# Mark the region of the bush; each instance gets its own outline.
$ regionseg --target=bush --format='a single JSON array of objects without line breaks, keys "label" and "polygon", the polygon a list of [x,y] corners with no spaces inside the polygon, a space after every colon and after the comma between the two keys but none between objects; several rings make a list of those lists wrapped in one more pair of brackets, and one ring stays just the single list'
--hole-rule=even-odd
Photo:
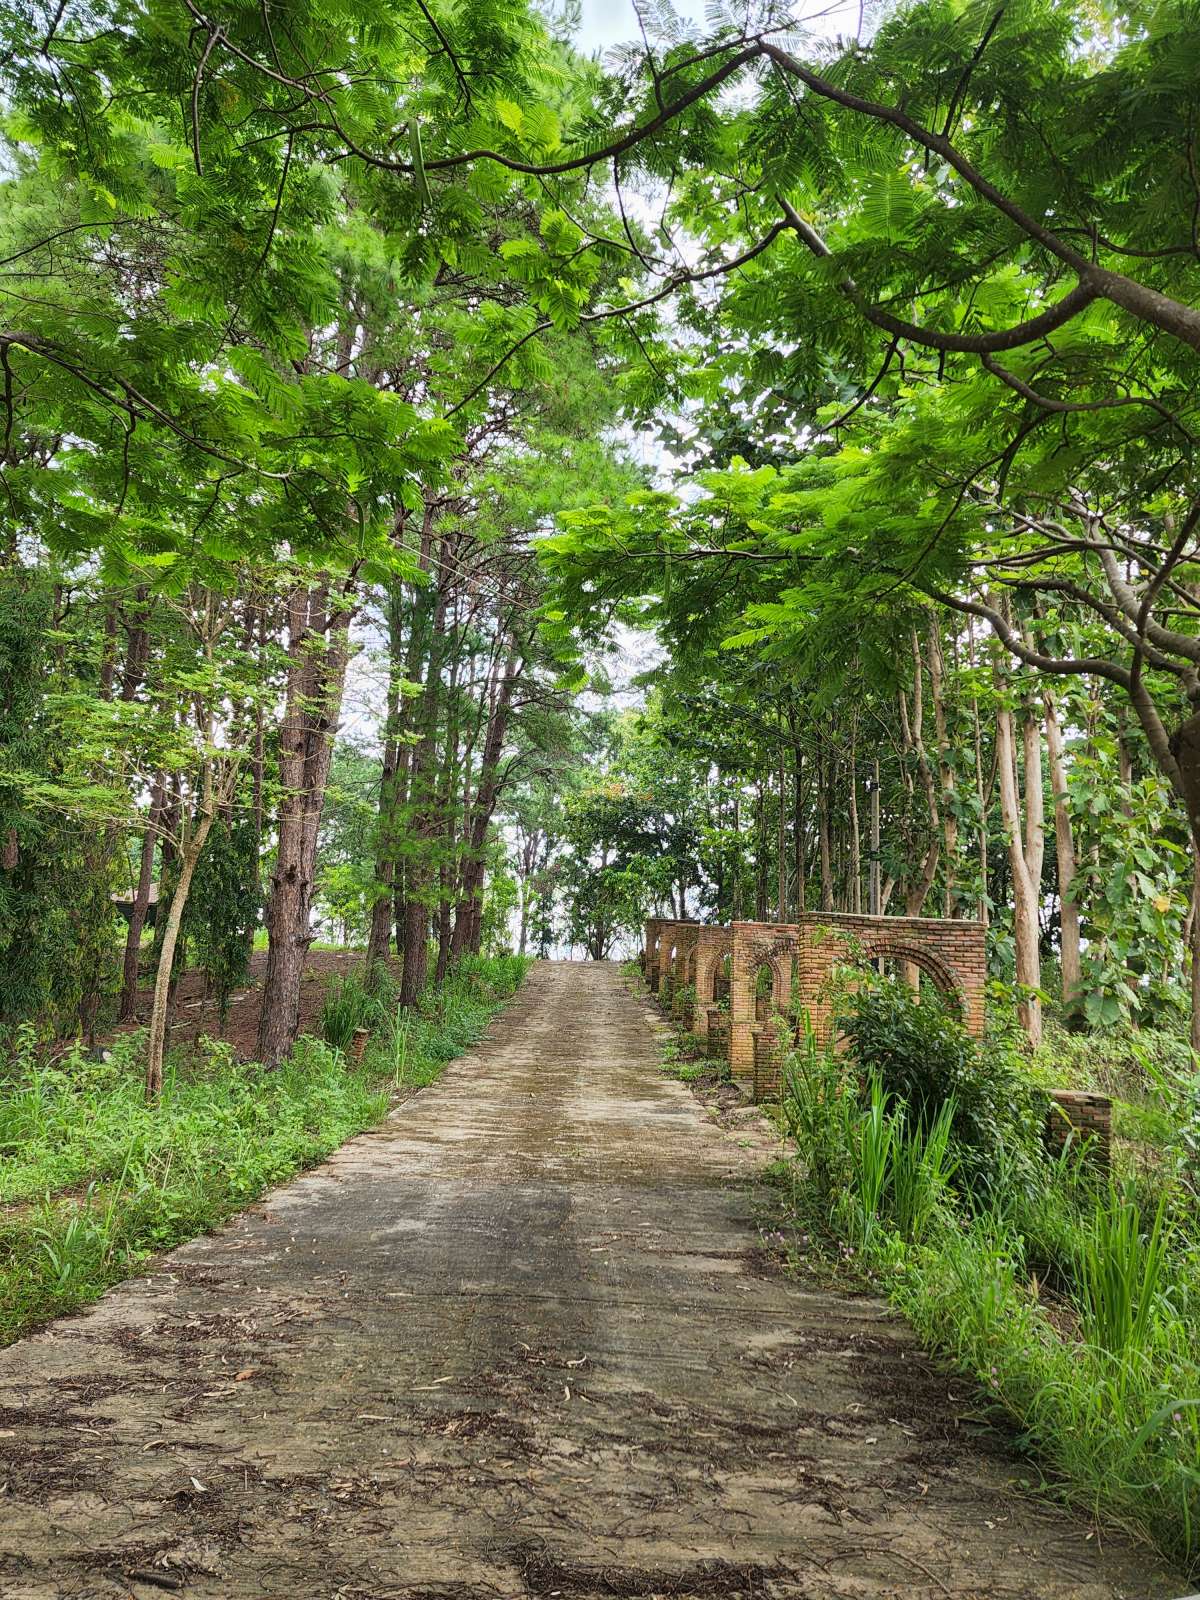
[{"label": "bush", "polygon": [[387,1013],[384,1002],[364,984],[357,973],[350,973],[332,984],[321,1013],[321,1032],[327,1043],[344,1052],[349,1051],[355,1032],[361,1028],[373,1029],[380,1024]]},{"label": "bush", "polygon": [[1027,1181],[1032,1179],[1041,1125],[1041,1099],[1019,1070],[1009,1047],[995,1040],[980,1047],[930,990],[918,998],[907,983],[884,977],[847,996],[847,1013],[839,1020],[855,1061],[865,1075],[876,1075],[884,1090],[904,1106],[911,1127],[930,1128],[948,1102],[953,1102],[952,1136],[965,1186],[990,1185],[1001,1171],[1012,1181],[1014,1153],[1024,1160]]}]

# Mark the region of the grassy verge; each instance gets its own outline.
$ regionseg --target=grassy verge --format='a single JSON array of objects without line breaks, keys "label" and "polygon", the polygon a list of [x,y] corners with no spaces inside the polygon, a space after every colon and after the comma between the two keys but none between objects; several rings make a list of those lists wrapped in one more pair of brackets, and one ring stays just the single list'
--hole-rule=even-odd
[{"label": "grassy verge", "polygon": [[[996,1045],[981,1053],[953,1023],[892,994],[856,998],[848,1055],[817,1050],[810,1040],[789,1058],[779,1113],[796,1149],[780,1178],[796,1230],[827,1242],[830,1257],[890,1297],[929,1347],[950,1357],[1019,1428],[1023,1445],[1053,1477],[1052,1490],[1091,1514],[1142,1534],[1191,1575],[1200,1572],[1200,1262],[1196,1249],[1200,1207],[1184,1145],[1167,1143],[1153,1168],[1119,1155],[1109,1176],[1075,1150],[1053,1160],[1040,1147],[1038,1093],[1022,1063]],[[1163,1098],[1157,1109],[1168,1125],[1186,1124],[1190,1103]]]},{"label": "grassy verge", "polygon": [[[142,1094],[141,1036],[123,1035],[105,1062],[94,1061],[77,1048],[46,1064],[28,1039],[20,1035],[0,1079],[0,1344],[10,1342],[35,1324],[89,1302],[158,1252],[204,1232],[272,1186],[320,1160],[350,1137],[380,1121],[396,1094],[426,1084],[482,1034],[490,1017],[519,987],[529,964],[517,957],[470,959],[440,990],[430,990],[418,1012],[400,1014],[388,992],[371,994],[349,979],[326,1004],[326,1039],[301,1038],[290,1060],[275,1072],[234,1062],[228,1047],[211,1041],[172,1054],[160,1103],[147,1107]],[[347,1021],[370,1030],[361,1066],[351,1065],[339,1034]]]}]

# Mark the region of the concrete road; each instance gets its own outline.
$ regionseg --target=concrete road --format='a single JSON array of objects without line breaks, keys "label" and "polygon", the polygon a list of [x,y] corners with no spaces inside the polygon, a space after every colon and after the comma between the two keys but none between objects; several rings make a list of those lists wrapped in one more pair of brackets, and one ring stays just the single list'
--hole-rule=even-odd
[{"label": "concrete road", "polygon": [[196,1600],[432,1600],[436,1597],[744,1597],[1148,1600],[1181,1592],[1147,1555],[1020,1495],[1009,1486],[1027,1470],[979,1421],[969,1385],[939,1374],[880,1303],[823,1292],[781,1274],[759,1248],[754,1177],[772,1153],[769,1129],[751,1108],[721,1121],[684,1086],[661,1075],[653,1019],[611,965],[541,963],[489,1037],[383,1125],[212,1236],[183,1247],[94,1307],[0,1353],[0,1595],[9,1600],[184,1593]]}]

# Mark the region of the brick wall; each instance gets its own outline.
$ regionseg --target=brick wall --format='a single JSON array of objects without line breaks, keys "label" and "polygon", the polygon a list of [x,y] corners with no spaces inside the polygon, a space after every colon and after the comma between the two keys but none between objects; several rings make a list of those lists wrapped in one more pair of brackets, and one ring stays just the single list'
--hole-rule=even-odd
[{"label": "brick wall", "polygon": [[[776,1016],[789,1013],[793,998],[808,1012],[818,1044],[828,1042],[833,1023],[832,981],[837,967],[888,957],[916,971],[953,999],[969,1032],[978,1038],[983,1032],[986,961],[984,929],[973,921],[914,917],[876,917],[806,912],[795,924],[739,922],[728,928],[702,926],[694,922],[652,918],[645,923],[646,983],[678,1014],[678,990],[694,983],[697,997],[690,1025],[696,1037],[727,1054],[734,1079],[758,1097],[760,1075],[768,1095],[778,1091],[778,1068],[756,1070],[756,1030],[776,1039]],[[765,964],[772,972],[772,999],[764,1006],[755,1002],[756,977]],[[730,956],[727,1017],[708,1003],[723,996],[722,961]]]},{"label": "brick wall", "polygon": [[828,1042],[832,1024],[830,984],[835,968],[853,961],[888,957],[910,964],[952,998],[968,1031],[977,1038],[983,1034],[986,978],[985,934],[981,925],[974,921],[909,917],[873,917],[842,914],[805,914],[798,982],[819,1043]]},{"label": "brick wall", "polygon": [[764,965],[770,968],[772,976],[772,1011],[785,1012],[791,999],[793,960],[799,958],[802,948],[801,925],[738,922],[732,925],[730,993],[730,1061],[733,1078],[752,1088],[754,1073],[754,1048],[753,1029],[758,1019],[755,990],[758,971]]},{"label": "brick wall", "polygon": [[706,1017],[707,1039],[707,1053],[710,1058],[728,1060],[729,1050],[729,1015],[715,1006],[707,1009]]},{"label": "brick wall", "polygon": [[700,925],[695,923],[675,924],[676,945],[673,972],[672,1003],[672,1016],[683,1017],[683,1005],[679,992],[693,981],[695,954]]},{"label": "brick wall", "polygon": [[1053,1153],[1058,1155],[1070,1140],[1082,1145],[1085,1153],[1105,1169],[1109,1167],[1111,1156],[1111,1099],[1103,1095],[1085,1091],[1051,1090],[1045,1128],[1046,1144]]},{"label": "brick wall", "polygon": [[703,1039],[707,1032],[707,1013],[709,1005],[713,1000],[721,998],[716,991],[724,957],[731,952],[732,936],[729,929],[720,927],[698,926],[696,930],[695,959],[695,980],[697,997],[694,1028],[697,1037]]},{"label": "brick wall", "polygon": [[658,992],[660,942],[664,919],[660,918],[648,918],[645,923],[643,968],[646,981],[652,991]]},{"label": "brick wall", "polygon": [[778,1024],[773,1022],[753,1028],[753,1097],[756,1102],[777,1098],[780,1090],[783,1047],[780,1041]]}]

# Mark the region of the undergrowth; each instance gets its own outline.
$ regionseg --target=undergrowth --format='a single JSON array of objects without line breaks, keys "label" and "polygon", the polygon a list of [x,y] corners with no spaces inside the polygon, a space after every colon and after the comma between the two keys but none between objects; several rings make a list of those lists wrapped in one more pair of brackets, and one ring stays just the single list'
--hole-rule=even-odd
[{"label": "undergrowth", "polygon": [[274,1071],[236,1062],[228,1045],[206,1039],[170,1054],[160,1102],[148,1106],[143,1095],[142,1034],[122,1035],[102,1062],[77,1047],[49,1062],[41,1057],[31,1033],[20,1032],[0,1073],[0,1343],[7,1343],[40,1321],[84,1305],[160,1251],[197,1235],[384,1117],[391,1093],[430,1083],[450,1060],[480,1038],[494,1010],[518,989],[529,964],[519,957],[468,958],[442,988],[429,990],[417,1012],[399,1012],[390,975],[381,968],[368,985],[348,978],[336,998],[354,1008],[354,1024],[371,1030],[361,1065],[349,1064],[344,1050],[328,1040],[300,1038],[290,1059]]},{"label": "undergrowth", "polygon": [[[1111,1175],[1073,1146],[1054,1158],[1042,1148],[1029,1108],[1030,1076],[1023,1062],[994,1041],[982,1050],[946,1015],[885,980],[851,998],[850,1053],[819,1049],[809,1033],[787,1062],[779,1114],[797,1152],[776,1177],[787,1194],[794,1227],[825,1243],[827,1255],[889,1295],[928,1346],[949,1355],[1019,1427],[1026,1447],[1054,1474],[1062,1495],[1091,1513],[1141,1532],[1193,1575],[1200,1570],[1200,1266],[1194,1244],[1200,1211],[1187,1145],[1171,1140],[1150,1170],[1120,1152]],[[1166,1075],[1154,1092],[1160,1116],[1177,1127],[1191,1118],[1190,1078]]]}]

